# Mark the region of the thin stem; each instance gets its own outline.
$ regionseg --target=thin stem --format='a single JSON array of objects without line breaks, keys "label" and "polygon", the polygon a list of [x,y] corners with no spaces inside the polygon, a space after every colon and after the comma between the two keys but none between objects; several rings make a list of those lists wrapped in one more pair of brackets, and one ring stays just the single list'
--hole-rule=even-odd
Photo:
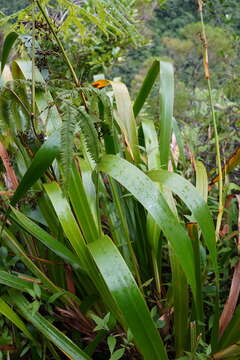
[{"label": "thin stem", "polygon": [[218,214],[216,228],[216,234],[218,238],[220,236],[219,235],[222,219],[224,207],[223,206],[223,176],[221,162],[221,157],[220,150],[219,139],[216,121],[216,117],[213,103],[210,79],[208,79],[209,98],[210,98],[212,116],[214,128],[215,140],[217,164],[219,177],[219,201]]},{"label": "thin stem", "polygon": [[8,87],[5,88],[14,95],[22,107],[29,116],[31,116],[31,112],[23,102],[13,89],[12,89]]},{"label": "thin stem", "polygon": [[154,272],[154,276],[155,280],[156,288],[158,294],[161,298],[161,284],[159,271],[157,258],[155,252],[156,251],[152,251],[152,260]]},{"label": "thin stem", "polygon": [[36,33],[35,24],[35,1],[33,2],[32,15],[32,60],[32,85],[31,100],[31,104],[32,112],[30,118],[33,131],[36,138],[38,139],[35,128],[35,123],[36,107],[35,100],[36,96],[35,79],[35,37]]},{"label": "thin stem", "polygon": [[217,127],[216,116],[213,102],[210,76],[208,58],[208,47],[204,21],[203,16],[203,0],[198,0],[199,10],[201,22],[202,30],[202,39],[204,54],[204,65],[205,77],[207,81],[208,85],[209,97],[213,124],[214,130],[215,142],[216,152],[217,164],[219,179],[219,197],[218,214],[216,228],[216,235],[218,240],[222,219],[224,206],[223,208],[223,176],[221,162],[221,158],[219,140],[218,132]]},{"label": "thin stem", "polygon": [[[43,8],[39,0],[36,0],[38,7],[46,21],[61,51],[65,61],[71,73],[75,83],[78,88],[80,86],[80,82],[74,69],[68,57],[60,40],[57,35],[51,22]],[[88,112],[88,108],[85,96],[83,92],[81,91],[80,90],[80,95],[81,97],[86,111]]]},{"label": "thin stem", "polygon": [[61,42],[58,37],[51,22],[48,17],[39,0],[36,1],[38,7],[46,21],[61,51],[63,55],[65,61],[67,65],[68,66],[73,78],[76,85],[76,86],[80,86],[78,78],[68,57]]}]

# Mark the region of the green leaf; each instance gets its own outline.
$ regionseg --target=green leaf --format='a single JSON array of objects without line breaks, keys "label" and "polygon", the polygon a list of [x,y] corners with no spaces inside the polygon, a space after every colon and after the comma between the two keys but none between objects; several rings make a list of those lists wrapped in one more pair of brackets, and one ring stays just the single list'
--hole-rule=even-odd
[{"label": "green leaf", "polygon": [[147,74],[139,91],[135,101],[133,107],[134,116],[137,117],[143,106],[155,82],[158,76],[160,69],[159,60],[154,60]]},{"label": "green leaf", "polygon": [[[69,197],[79,224],[80,224],[82,230],[85,238],[87,242],[94,241],[98,238],[98,231],[94,214],[91,208],[91,201],[94,207],[96,207],[96,201],[95,194],[89,193],[89,191],[84,188],[84,179],[87,175],[86,163],[82,162],[80,164],[81,172],[81,176],[75,164],[73,164],[71,171],[70,183],[69,190]],[[87,185],[89,190],[91,190],[91,179],[87,179]]]},{"label": "green leaf", "polygon": [[126,349],[123,348],[116,350],[112,355],[110,359],[111,360],[117,360],[121,359],[124,354],[125,350]]},{"label": "green leaf", "polygon": [[6,317],[7,318],[21,330],[31,341],[35,342],[35,341],[31,334],[23,322],[19,317],[10,307],[1,297],[0,300],[0,313]]},{"label": "green leaf", "polygon": [[62,332],[54,326],[41,315],[36,311],[34,314],[29,311],[29,307],[30,303],[22,295],[14,293],[10,298],[13,303],[17,306],[21,313],[27,320],[33,324],[36,329],[42,333],[44,337],[51,341],[57,347],[68,357],[75,360],[91,360],[91,358],[85,353],[74,343]]},{"label": "green leaf", "polygon": [[194,296],[196,296],[196,287],[195,270],[193,258],[193,250],[191,242],[184,228],[179,223],[176,217],[170,209],[164,197],[160,192],[156,184],[152,181],[139,169],[125,160],[113,155],[105,155],[97,168],[111,176],[123,185],[126,189],[132,193],[136,198],[148,211],[158,225],[162,230],[164,234],[169,241],[187,278],[188,282],[191,286]]},{"label": "green leaf", "polygon": [[160,113],[161,111],[160,118],[160,134],[159,138],[160,150],[160,154],[161,164],[163,168],[168,168],[168,163],[170,151],[171,136],[172,132],[173,114],[174,92],[174,73],[173,66],[171,63],[160,61]]},{"label": "green leaf", "polygon": [[103,330],[109,331],[109,327],[108,324],[110,317],[110,313],[107,313],[104,318],[101,318],[93,313],[90,316],[95,322],[97,325],[94,329],[94,331],[98,331]]},{"label": "green leaf", "polygon": [[26,172],[17,188],[11,201],[11,206],[15,206],[17,203],[36,182],[45,172],[49,167],[60,152],[60,133],[57,131],[51,136],[47,139],[37,152],[30,166]]},{"label": "green leaf", "polygon": [[101,239],[88,245],[89,250],[105,282],[122,313],[126,323],[130,329],[134,337],[136,343],[145,360],[167,360],[167,355],[163,343],[152,319],[145,302],[128,267],[110,238],[106,236]]},{"label": "green leaf", "polygon": [[41,304],[38,300],[34,300],[33,302],[29,304],[29,311],[30,311],[32,316],[33,316],[37,313],[39,309]]},{"label": "green leaf", "polygon": [[4,41],[2,49],[1,66],[1,71],[2,73],[7,62],[9,54],[15,42],[18,37],[18,34],[15,32],[10,32],[6,37]]},{"label": "green leaf", "polygon": [[18,290],[23,291],[33,290],[33,284],[29,282],[18,277],[8,273],[5,271],[0,271],[0,284],[6,285],[7,286]]},{"label": "green leaf", "polygon": [[116,342],[117,342],[115,337],[112,336],[108,336],[107,341],[108,347],[111,354],[112,354],[116,346]]},{"label": "green leaf", "polygon": [[62,290],[58,292],[49,297],[48,301],[49,305],[50,303],[54,303],[58,298],[66,294],[66,291],[64,290]]},{"label": "green leaf", "polygon": [[209,250],[211,259],[215,270],[216,274],[218,274],[217,267],[217,258],[216,241],[215,230],[213,220],[211,214],[207,205],[204,200],[193,185],[188,181],[179,175],[174,173],[162,170],[148,172],[148,176],[153,180],[165,186],[173,192],[177,194],[188,207],[191,210],[201,229],[207,246]]},{"label": "green leaf", "polygon": [[[64,232],[66,236],[76,253],[79,259],[79,261],[82,267],[87,273],[91,279],[98,290],[102,297],[107,303],[109,309],[114,315],[118,319],[120,318],[119,309],[116,308],[116,306],[103,281],[100,277],[94,265],[87,249],[85,240],[80,229],[71,209],[70,205],[66,198],[64,198],[60,186],[55,182],[43,185],[49,197],[60,222]],[[87,283],[85,285],[87,288]]]},{"label": "green leaf", "polygon": [[63,194],[60,187],[56,182],[51,182],[53,183],[44,184],[44,187],[50,199],[64,231],[66,236],[68,239],[79,258],[79,261],[84,269],[86,269],[86,264],[88,264],[88,259],[86,245],[85,241],[77,223],[71,210],[70,205],[66,198],[64,198]]},{"label": "green leaf", "polygon": [[19,211],[12,207],[12,211],[15,216],[10,218],[17,223],[22,229],[26,231],[37,239],[41,241],[42,243],[56,254],[67,262],[71,263],[75,268],[80,266],[78,257],[73,254],[70,250],[59,241],[51,236],[51,235]]},{"label": "green leaf", "polygon": [[41,280],[44,285],[50,291],[54,293],[59,291],[59,289],[32,261],[25,252],[23,248],[18,242],[16,238],[14,236],[9,230],[5,228],[2,234],[2,238],[4,242],[15,254],[21,258],[21,260],[26,266],[37,278]]}]

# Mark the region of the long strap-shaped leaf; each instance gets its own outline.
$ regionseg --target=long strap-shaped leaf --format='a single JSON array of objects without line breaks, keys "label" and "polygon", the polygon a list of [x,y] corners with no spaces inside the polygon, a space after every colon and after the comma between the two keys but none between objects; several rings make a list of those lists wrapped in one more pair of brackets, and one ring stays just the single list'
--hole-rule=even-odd
[{"label": "long strap-shaped leaf", "polygon": [[162,230],[167,239],[169,240],[182,267],[186,275],[188,282],[191,286],[194,296],[196,296],[196,285],[195,272],[193,258],[193,249],[189,238],[185,230],[178,222],[175,216],[170,209],[162,194],[160,192],[156,184],[150,180],[151,179],[135,166],[125,160],[113,155],[105,155],[97,168],[106,173],[114,178],[133,194],[136,198],[148,211]]},{"label": "long strap-shaped leaf", "polygon": [[88,263],[86,252],[86,244],[82,234],[78,225],[74,217],[69,204],[66,198],[64,198],[63,194],[59,186],[56,182],[52,182],[44,185],[44,187],[51,201],[57,215],[64,231],[66,235],[72,246],[79,258],[79,261],[82,265],[84,269]]},{"label": "long strap-shaped leaf", "polygon": [[173,66],[171,63],[163,61],[155,60],[152,65],[147,74],[133,106],[134,115],[137,116],[141,110],[156,80],[160,71],[160,137],[159,137],[161,165],[165,168],[167,168],[168,164],[170,149],[171,134],[173,125],[173,114],[174,92],[174,73]]},{"label": "long strap-shaped leaf", "polygon": [[192,212],[195,218],[198,222],[202,231],[207,246],[209,250],[210,256],[216,272],[217,270],[217,260],[216,241],[214,225],[209,209],[207,205],[194,186],[188,181],[179,175],[174,173],[163,170],[159,170],[155,171],[148,172],[148,175],[153,181],[161,182],[160,183],[168,188],[179,196]]},{"label": "long strap-shaped leaf", "polygon": [[160,119],[160,135],[159,139],[160,149],[160,155],[161,163],[162,167],[167,169],[169,157],[171,137],[173,118],[173,113],[174,91],[174,76],[173,65],[170,63],[161,61],[160,64],[160,112],[161,110]]},{"label": "long strap-shaped leaf", "polygon": [[120,309],[127,324],[133,335],[136,343],[145,360],[166,360],[167,356],[165,348],[151,317],[145,302],[130,271],[115,245],[114,246],[113,242],[106,236],[101,239],[88,245],[89,250],[95,261],[112,295]]},{"label": "long strap-shaped leaf", "polygon": [[30,340],[35,342],[35,341],[31,334],[24,323],[23,322],[20,318],[11,308],[1,297],[0,299],[0,313],[6,317],[7,318],[21,330]]},{"label": "long strap-shaped leaf", "polygon": [[11,217],[16,223],[26,231],[35,237],[39,240],[46,246],[59,256],[69,263],[73,264],[74,266],[79,268],[79,261],[78,257],[73,254],[68,248],[59,241],[51,236],[51,235],[19,211],[13,208],[12,207],[13,214],[14,212],[15,217]]},{"label": "long strap-shaped leaf", "polygon": [[123,134],[125,141],[127,145],[127,149],[131,156],[130,158],[134,158],[134,159],[137,164],[140,160],[139,143],[138,145],[137,128],[136,123],[133,111],[132,103],[130,97],[127,87],[121,82],[111,82],[111,83],[116,101],[117,109],[117,120]]},{"label": "long strap-shaped leaf", "polygon": [[159,67],[159,60],[154,60],[147,74],[139,91],[133,106],[133,111],[136,118],[137,116],[141,110],[150,92],[158,76],[160,68]]},{"label": "long strap-shaped leaf", "polygon": [[37,152],[30,166],[21,181],[18,187],[15,192],[13,197],[11,201],[11,205],[15,206],[16,204],[26,192],[26,191],[30,189],[33,184],[41,177],[48,168],[59,153],[60,149],[60,134],[61,133],[57,132],[47,139],[47,140],[40,148]]},{"label": "long strap-shaped leaf", "polygon": [[74,343],[62,332],[54,326],[41,315],[37,312],[33,314],[29,310],[29,302],[24,298],[26,297],[16,293],[12,293],[14,294],[10,297],[10,301],[14,303],[20,311],[22,315],[36,327],[44,336],[46,338],[52,342],[56,346],[70,359],[75,360],[91,360],[91,358],[85,353]]},{"label": "long strap-shaped leaf", "polygon": [[[15,254],[21,258],[21,260],[32,273],[33,274],[39,279],[40,279],[42,283],[50,292],[55,293],[60,291],[59,287],[56,286],[37,266],[27,255],[24,250],[22,246],[8,229],[4,229],[2,236],[3,241]],[[2,225],[1,222],[0,225]]]},{"label": "long strap-shaped leaf", "polygon": [[60,187],[56,182],[52,182],[44,185],[44,187],[50,199],[54,209],[62,226],[63,230],[65,234],[75,251],[83,268],[87,273],[91,279],[104,300],[105,300],[111,312],[113,312],[116,317],[121,321],[121,316],[119,313],[119,309],[117,308],[97,271],[95,266],[90,256],[84,239],[80,229],[72,211],[69,202],[64,197]]}]

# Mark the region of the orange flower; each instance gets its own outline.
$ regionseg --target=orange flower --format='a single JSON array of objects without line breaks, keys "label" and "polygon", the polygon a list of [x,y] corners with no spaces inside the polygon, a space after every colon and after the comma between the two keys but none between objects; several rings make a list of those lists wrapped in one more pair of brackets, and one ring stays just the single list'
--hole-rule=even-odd
[{"label": "orange flower", "polygon": [[101,89],[105,87],[110,85],[110,81],[108,80],[99,80],[94,82],[91,84],[91,85],[98,89]]}]

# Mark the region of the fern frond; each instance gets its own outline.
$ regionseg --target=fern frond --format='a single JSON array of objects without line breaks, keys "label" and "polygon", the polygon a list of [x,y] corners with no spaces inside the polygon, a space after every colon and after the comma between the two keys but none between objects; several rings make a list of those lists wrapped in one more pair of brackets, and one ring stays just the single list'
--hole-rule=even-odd
[{"label": "fern frond", "polygon": [[65,190],[67,189],[69,184],[70,178],[70,173],[73,156],[74,136],[78,112],[76,110],[70,103],[65,102],[63,110],[64,112],[62,117],[61,140],[61,155],[63,175],[63,181]]},{"label": "fern frond", "polygon": [[78,108],[79,117],[78,118],[78,123],[83,134],[89,154],[93,160],[97,163],[99,162],[101,155],[100,147],[100,143],[96,129],[94,125],[95,119],[84,110],[82,108]]}]

